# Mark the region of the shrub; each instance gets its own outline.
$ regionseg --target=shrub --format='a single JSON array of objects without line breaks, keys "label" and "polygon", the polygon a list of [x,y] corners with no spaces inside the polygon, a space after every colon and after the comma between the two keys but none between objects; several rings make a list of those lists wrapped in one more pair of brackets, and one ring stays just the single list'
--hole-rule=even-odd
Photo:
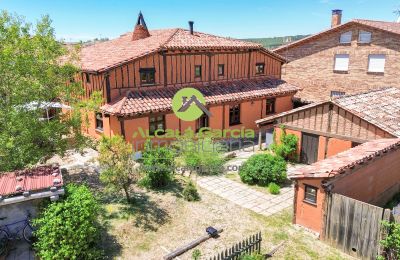
[{"label": "shrub", "polygon": [[282,133],[280,137],[280,143],[278,144],[275,139],[275,131],[274,134],[274,143],[271,147],[272,151],[277,155],[282,157],[287,160],[292,159],[294,159],[296,151],[297,151],[298,143],[298,138],[296,135],[292,134],[286,134],[284,127],[281,127],[282,131]]},{"label": "shrub", "polygon": [[280,193],[280,186],[275,183],[271,182],[268,186],[268,189],[271,194],[276,195]]},{"label": "shrub", "polygon": [[192,259],[195,260],[200,260],[201,256],[201,251],[199,249],[195,249],[192,253]]},{"label": "shrub", "polygon": [[131,199],[129,192],[131,184],[136,182],[139,174],[138,169],[138,164],[132,159],[132,150],[131,145],[126,142],[121,136],[116,135],[110,138],[103,136],[101,139],[99,147],[99,156],[98,160],[102,169],[100,176],[100,180],[107,185],[107,187],[113,190],[119,191],[123,190],[127,200],[129,203]]},{"label": "shrub", "polygon": [[181,156],[186,166],[191,169],[195,169],[198,174],[215,174],[222,173],[223,169],[224,161],[221,150],[222,150],[221,146],[216,143],[210,138],[204,138],[196,140],[190,139],[185,139],[179,140],[180,144],[180,148]]},{"label": "shrub", "polygon": [[153,188],[159,188],[164,187],[171,181],[174,167],[174,154],[170,148],[166,147],[152,147],[151,143],[149,140],[145,145],[145,149],[142,155],[142,169],[145,175],[142,181],[143,185]]},{"label": "shrub", "polygon": [[387,235],[384,239],[380,241],[380,243],[385,249],[386,258],[380,257],[377,259],[399,259],[400,255],[400,225],[399,223],[383,221],[382,224],[383,228],[387,231]]},{"label": "shrub", "polygon": [[265,257],[259,254],[254,254],[248,255],[250,254],[246,254],[244,255],[243,255],[238,259],[243,260],[264,260],[265,258]]},{"label": "shrub", "polygon": [[186,185],[183,191],[183,196],[185,200],[190,201],[196,201],[200,200],[200,197],[198,193],[197,189],[195,185],[192,181],[189,181]]},{"label": "shrub", "polygon": [[285,161],[282,157],[271,154],[264,153],[260,154],[256,154],[252,156],[240,167],[239,174],[243,182],[251,184],[267,185],[269,182],[281,183],[286,180],[286,169],[287,165]]},{"label": "shrub", "polygon": [[101,257],[101,252],[96,245],[99,240],[99,227],[97,223],[97,217],[99,214],[99,206],[93,195],[86,186],[76,186],[71,184],[66,187],[66,197],[58,202],[50,203],[33,223],[37,229],[34,233],[38,241],[34,243],[35,250],[40,259],[97,259]]}]

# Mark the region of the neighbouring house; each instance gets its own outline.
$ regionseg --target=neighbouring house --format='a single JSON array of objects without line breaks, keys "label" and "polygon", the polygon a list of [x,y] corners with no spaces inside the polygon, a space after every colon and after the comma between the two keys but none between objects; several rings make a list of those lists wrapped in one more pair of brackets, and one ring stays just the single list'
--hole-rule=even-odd
[{"label": "neighbouring house", "polygon": [[[278,113],[292,109],[292,97],[300,89],[281,80],[281,65],[286,61],[283,57],[264,48],[259,44],[194,31],[193,22],[189,22],[190,29],[171,29],[149,30],[140,12],[134,31],[126,33],[115,39],[87,46],[81,50],[80,61],[82,81],[87,98],[95,91],[102,91],[105,102],[99,113],[92,115],[87,133],[96,138],[102,135],[111,136],[117,134],[124,136],[128,142],[144,141],[139,129],[148,130],[150,135],[158,129],[173,129],[181,132],[189,128],[196,130],[202,127],[209,127],[215,129],[258,129],[254,121],[272,113]],[[206,108],[213,114],[210,118],[205,115],[195,121],[182,121],[172,113],[172,98],[177,91],[185,87],[197,88],[206,98]]]},{"label": "neighbouring house", "polygon": [[355,19],[342,24],[342,10],[333,10],[331,28],[316,34],[277,48],[274,52],[284,57],[289,62],[282,67],[282,79],[304,89],[296,95],[296,100],[300,99],[301,103],[307,103],[327,100],[332,96],[358,93],[387,86],[400,87],[399,80],[400,72],[400,23]]},{"label": "neighbouring house", "polygon": [[58,200],[60,195],[64,194],[62,175],[59,166],[39,166],[31,169],[20,170],[12,172],[5,172],[0,174],[0,226],[23,220],[29,215],[33,217],[36,215],[39,203],[45,198],[49,198],[53,201]]},{"label": "neighbouring house", "polygon": [[383,207],[394,195],[400,191],[400,139],[381,139],[370,141],[326,159],[293,171],[289,178],[295,181],[294,211],[293,222],[309,229],[317,233],[322,234],[326,208],[326,200],[329,194],[339,194],[360,201],[377,206]]},{"label": "neighbouring house", "polygon": [[256,122],[261,129],[260,133],[276,131],[276,141],[279,142],[280,135],[283,127],[287,133],[293,134],[299,137],[298,148],[298,153],[300,162],[310,164],[326,158],[368,141],[378,139],[400,137],[400,89],[392,87],[359,94],[350,95],[339,97],[329,101],[325,101],[317,102],[294,109],[293,110],[276,114],[257,121]]}]

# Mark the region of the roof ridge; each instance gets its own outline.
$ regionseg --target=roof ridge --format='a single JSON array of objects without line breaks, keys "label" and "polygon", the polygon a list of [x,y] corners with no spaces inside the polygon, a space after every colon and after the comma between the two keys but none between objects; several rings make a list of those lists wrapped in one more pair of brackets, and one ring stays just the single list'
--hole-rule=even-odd
[{"label": "roof ridge", "polygon": [[116,107],[117,113],[121,113],[121,111],[127,99],[127,96],[126,96],[122,98],[119,105]]},{"label": "roof ridge", "polygon": [[175,28],[175,32],[172,33],[170,37],[168,37],[168,38],[164,43],[160,45],[160,48],[166,48],[165,46],[168,44],[177,33],[179,31],[183,29],[179,28]]},{"label": "roof ridge", "polygon": [[390,86],[386,87],[384,87],[382,88],[369,90],[362,92],[350,94],[342,96],[340,96],[331,100],[335,103],[334,101],[351,97],[373,93],[382,92],[391,89],[398,90],[397,88]]},{"label": "roof ridge", "polygon": [[359,18],[355,18],[351,20],[354,21],[362,21],[377,22],[382,22],[386,23],[399,24],[400,26],[400,23],[393,21],[376,20],[367,19]]}]

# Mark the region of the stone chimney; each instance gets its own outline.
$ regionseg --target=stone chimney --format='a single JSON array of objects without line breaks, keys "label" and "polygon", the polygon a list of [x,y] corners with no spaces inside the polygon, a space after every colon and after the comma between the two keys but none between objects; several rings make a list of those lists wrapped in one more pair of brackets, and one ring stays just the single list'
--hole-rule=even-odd
[{"label": "stone chimney", "polygon": [[132,41],[133,41],[146,38],[150,36],[150,34],[148,30],[142,14],[141,11],[138,16],[137,22],[135,26],[134,31],[132,35]]},{"label": "stone chimney", "polygon": [[342,10],[338,9],[334,9],[336,10],[332,10],[331,27],[332,28],[337,26],[341,24],[342,12]]}]

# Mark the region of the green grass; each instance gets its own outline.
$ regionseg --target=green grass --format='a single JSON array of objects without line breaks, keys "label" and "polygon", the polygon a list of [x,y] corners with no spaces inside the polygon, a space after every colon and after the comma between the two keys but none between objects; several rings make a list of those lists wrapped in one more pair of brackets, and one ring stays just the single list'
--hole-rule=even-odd
[{"label": "green grass", "polygon": [[292,42],[303,38],[308,36],[310,35],[297,35],[293,36],[274,37],[262,38],[256,38],[242,39],[244,40],[262,44],[265,48],[269,49],[273,49],[278,47],[286,43],[287,43],[288,39]]}]

